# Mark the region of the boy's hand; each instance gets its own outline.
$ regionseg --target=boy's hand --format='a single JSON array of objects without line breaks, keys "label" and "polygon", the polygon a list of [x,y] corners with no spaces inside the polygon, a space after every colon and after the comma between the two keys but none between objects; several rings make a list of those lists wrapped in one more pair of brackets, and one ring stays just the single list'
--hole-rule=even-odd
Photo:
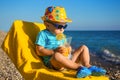
[{"label": "boy's hand", "polygon": [[55,49],[55,51],[61,53],[62,54],[67,52],[67,48],[63,47],[59,47]]}]

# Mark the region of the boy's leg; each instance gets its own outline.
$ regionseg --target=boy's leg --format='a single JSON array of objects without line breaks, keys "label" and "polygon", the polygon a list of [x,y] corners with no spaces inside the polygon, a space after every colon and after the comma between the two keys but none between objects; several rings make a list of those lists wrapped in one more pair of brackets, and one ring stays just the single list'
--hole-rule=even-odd
[{"label": "boy's leg", "polygon": [[81,65],[74,62],[65,57],[60,53],[58,53],[58,52],[54,54],[51,59],[51,63],[55,68],[59,70],[60,69],[63,67],[70,69],[75,69],[75,70],[79,68]]},{"label": "boy's leg", "polygon": [[[90,60],[89,51],[87,47],[87,46],[84,45],[80,47],[76,50],[75,50],[73,54],[72,59],[73,62],[77,62],[81,63],[83,66],[90,67],[91,65],[90,64]],[[79,60],[80,61],[78,61],[78,60]]]},{"label": "boy's leg", "polygon": [[76,77],[79,78],[85,77],[91,75],[91,71],[87,68],[82,66],[82,65],[76,63],[71,60],[70,60],[62,55],[63,54],[57,53],[56,53],[52,56],[51,61],[51,63],[55,69],[59,70],[63,67],[70,69],[73,69],[77,70]]}]

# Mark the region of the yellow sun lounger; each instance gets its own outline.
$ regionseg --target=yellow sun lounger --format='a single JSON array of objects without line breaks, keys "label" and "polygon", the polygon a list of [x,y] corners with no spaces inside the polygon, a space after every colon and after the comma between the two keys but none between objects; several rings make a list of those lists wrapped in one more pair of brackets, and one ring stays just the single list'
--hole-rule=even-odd
[{"label": "yellow sun lounger", "polygon": [[77,72],[73,70],[65,71],[61,72],[49,69],[46,67],[45,67],[40,58],[37,57],[35,50],[35,45],[34,43],[36,39],[38,32],[46,28],[45,27],[43,24],[34,22],[28,22],[20,20],[15,20],[13,24],[4,41],[2,45],[3,50],[6,52],[11,59],[15,65],[16,67],[24,78],[26,80],[109,80],[109,78],[105,76],[96,77],[94,76],[89,76],[85,78],[75,78],[75,74]]}]

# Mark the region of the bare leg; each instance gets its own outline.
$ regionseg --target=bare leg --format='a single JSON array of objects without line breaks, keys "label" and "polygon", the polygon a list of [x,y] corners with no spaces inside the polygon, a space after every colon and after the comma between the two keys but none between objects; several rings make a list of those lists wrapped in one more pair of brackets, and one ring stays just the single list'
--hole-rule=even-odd
[{"label": "bare leg", "polygon": [[87,46],[84,45],[80,47],[76,50],[75,51],[73,54],[72,61],[74,62],[78,62],[78,59],[80,61],[83,66],[90,67],[91,66],[89,62],[90,62],[89,50],[88,50]]},{"label": "bare leg", "polygon": [[70,69],[77,69],[81,66],[83,65],[81,65],[76,63],[63,56],[62,54],[57,52],[57,53],[54,54],[51,59],[51,63],[55,68],[59,70],[60,68],[64,67]]}]

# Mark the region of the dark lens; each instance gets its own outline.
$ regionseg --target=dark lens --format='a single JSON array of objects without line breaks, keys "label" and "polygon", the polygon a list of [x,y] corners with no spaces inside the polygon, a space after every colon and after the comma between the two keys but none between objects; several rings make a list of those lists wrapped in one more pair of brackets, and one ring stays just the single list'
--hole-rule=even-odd
[{"label": "dark lens", "polygon": [[66,29],[67,28],[67,24],[62,28]]},{"label": "dark lens", "polygon": [[61,25],[59,25],[58,28],[59,29],[63,28],[63,26]]},{"label": "dark lens", "polygon": [[58,26],[58,29],[62,29],[63,27],[63,29],[67,28],[67,23],[65,26],[61,25]]}]

